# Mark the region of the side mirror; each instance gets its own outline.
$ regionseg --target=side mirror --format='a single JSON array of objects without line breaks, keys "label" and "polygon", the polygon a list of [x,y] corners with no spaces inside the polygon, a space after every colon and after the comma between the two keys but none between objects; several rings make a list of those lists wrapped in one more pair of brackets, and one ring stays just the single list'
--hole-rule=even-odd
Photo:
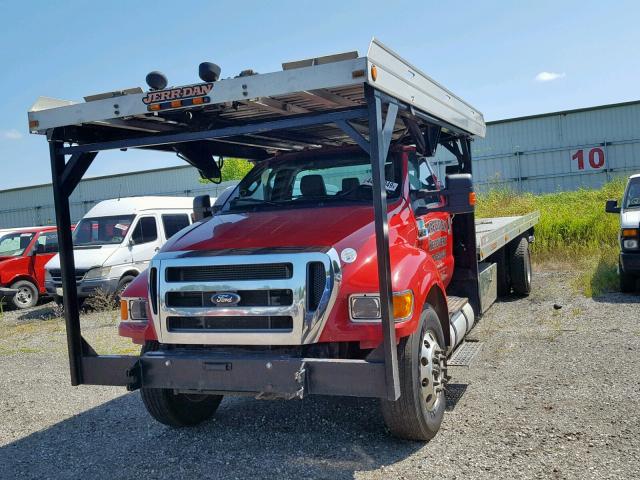
[{"label": "side mirror", "polygon": [[621,212],[621,208],[618,205],[618,204],[617,200],[607,200],[606,203],[605,208],[605,212],[608,213],[614,213],[618,214]]},{"label": "side mirror", "polygon": [[473,190],[473,184],[471,174],[451,174],[446,176],[446,189],[438,191],[420,191],[418,196],[423,198],[438,195],[444,196],[446,201],[446,205],[442,207],[431,208],[423,207],[418,207],[416,213],[419,216],[424,215],[430,212],[445,212],[453,214],[473,213],[475,206],[475,194]]},{"label": "side mirror", "polygon": [[211,207],[211,201],[209,195],[202,195],[194,198],[193,203],[193,221],[197,222],[212,216]]}]

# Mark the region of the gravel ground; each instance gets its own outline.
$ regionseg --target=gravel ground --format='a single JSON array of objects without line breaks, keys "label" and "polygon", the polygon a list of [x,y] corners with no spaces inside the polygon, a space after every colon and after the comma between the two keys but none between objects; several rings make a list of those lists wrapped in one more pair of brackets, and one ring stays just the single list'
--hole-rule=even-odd
[{"label": "gravel ground", "polygon": [[[471,334],[485,345],[470,367],[454,367],[448,410],[440,433],[428,444],[399,441],[387,436],[375,400],[311,397],[301,401],[259,401],[248,398],[225,398],[214,420],[191,430],[173,430],[150,420],[137,393],[126,393],[121,388],[69,387],[62,326],[59,320],[39,320],[48,305],[29,314],[6,312],[1,322],[0,349],[0,478],[317,478],[321,479],[468,478],[640,478],[640,296],[613,294],[590,300],[574,293],[571,274],[544,271],[534,278],[534,292],[528,299],[511,299],[495,304]],[[114,338],[115,312],[86,314],[82,320],[90,335],[104,347],[126,350],[127,346]]]}]

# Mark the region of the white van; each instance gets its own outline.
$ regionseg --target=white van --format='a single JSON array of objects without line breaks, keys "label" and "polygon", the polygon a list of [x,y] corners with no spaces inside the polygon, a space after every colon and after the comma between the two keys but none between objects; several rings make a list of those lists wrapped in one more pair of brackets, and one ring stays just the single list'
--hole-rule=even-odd
[{"label": "white van", "polygon": [[[109,293],[116,293],[121,291],[141,272],[146,269],[150,260],[166,241],[177,232],[190,225],[192,221],[193,198],[182,197],[145,196],[106,200],[99,203],[90,210],[76,226],[73,235],[75,267],[79,298],[87,298],[99,290]],[[45,266],[45,286],[48,293],[54,296],[59,301],[63,293],[59,256],[55,255]]]}]

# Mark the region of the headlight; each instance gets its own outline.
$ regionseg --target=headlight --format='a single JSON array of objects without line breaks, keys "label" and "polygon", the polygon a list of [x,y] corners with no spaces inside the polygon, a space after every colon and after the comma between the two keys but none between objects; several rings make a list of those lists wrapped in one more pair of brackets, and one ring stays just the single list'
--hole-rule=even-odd
[{"label": "headlight", "polygon": [[147,299],[137,299],[131,300],[121,299],[121,320],[126,321],[128,320],[133,321],[147,321]]},{"label": "headlight", "polygon": [[623,247],[626,249],[637,249],[639,244],[637,239],[626,239],[624,240],[623,241]]},{"label": "headlight", "polygon": [[88,270],[82,280],[88,280],[107,277],[110,273],[111,267],[96,267]]},{"label": "headlight", "polygon": [[[381,322],[381,316],[380,299],[378,295],[362,294],[350,296],[350,316],[352,321],[357,322]],[[411,290],[393,293],[393,314],[396,322],[406,320],[411,317],[413,310],[413,294]]]}]

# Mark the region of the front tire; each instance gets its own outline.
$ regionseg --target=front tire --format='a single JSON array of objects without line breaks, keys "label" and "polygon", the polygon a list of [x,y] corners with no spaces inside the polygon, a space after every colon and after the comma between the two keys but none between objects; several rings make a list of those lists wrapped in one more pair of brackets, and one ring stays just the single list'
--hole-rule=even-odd
[{"label": "front tire", "polygon": [[435,310],[427,304],[421,315],[419,327],[413,334],[401,340],[398,347],[398,361],[400,380],[400,398],[395,401],[381,400],[381,408],[385,423],[391,434],[402,439],[418,441],[428,441],[436,435],[442,422],[446,405],[444,387],[446,372],[445,341],[441,325]]},{"label": "front tire", "polygon": [[[162,389],[141,387],[141,397],[144,405],[150,415],[159,422],[172,427],[185,427],[197,425],[209,419],[214,415],[222,400],[223,395],[193,394],[175,393],[174,389]],[[158,342],[148,342],[142,349],[141,354],[150,351],[158,350],[159,346]]]},{"label": "front tire", "polygon": [[123,292],[128,286],[136,277],[131,275],[124,275],[126,276],[122,277],[118,283],[115,296],[118,303]]},{"label": "front tire", "polygon": [[19,309],[24,309],[34,307],[38,303],[39,297],[39,292],[36,286],[32,282],[25,280],[14,282],[10,288],[18,290],[18,293],[13,297],[12,301],[14,306]]},{"label": "front tire", "polygon": [[222,395],[190,394],[176,393],[171,389],[165,389],[147,388],[143,387],[141,390],[141,396],[145,407],[151,416],[159,422],[172,427],[180,427],[195,426],[212,417],[223,399]]}]

